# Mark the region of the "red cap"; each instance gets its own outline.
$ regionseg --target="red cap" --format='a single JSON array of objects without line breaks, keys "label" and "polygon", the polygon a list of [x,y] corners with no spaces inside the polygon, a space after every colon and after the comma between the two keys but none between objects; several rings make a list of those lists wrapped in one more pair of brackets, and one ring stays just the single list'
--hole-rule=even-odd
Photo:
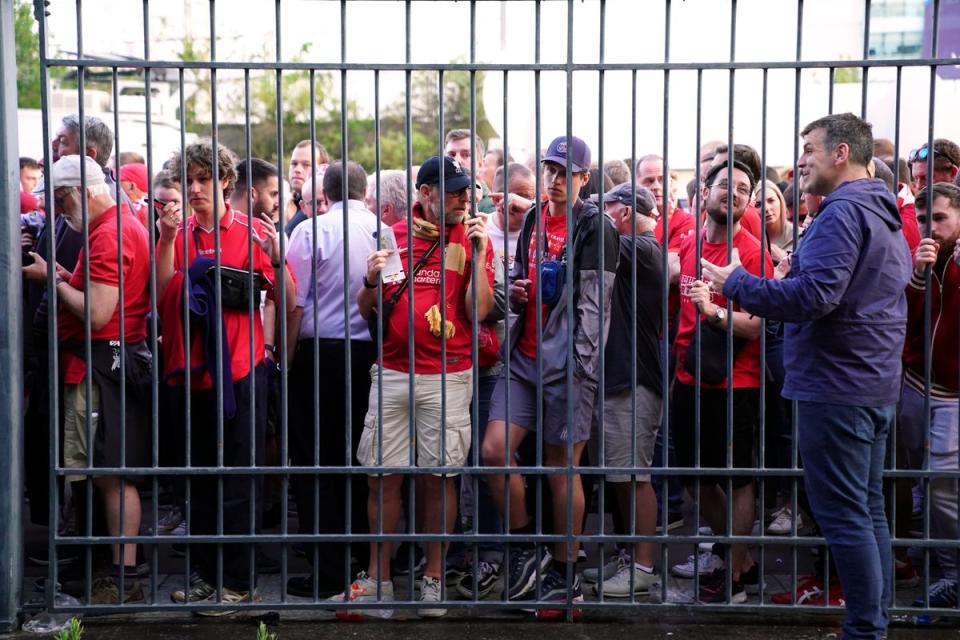
[{"label": "red cap", "polygon": [[119,172],[119,179],[122,181],[131,181],[137,186],[139,190],[145,193],[149,191],[149,180],[146,166],[141,163],[132,163],[121,166]]},{"label": "red cap", "polygon": [[20,192],[20,213],[30,213],[39,209],[39,203],[36,197],[29,193],[25,192]]}]

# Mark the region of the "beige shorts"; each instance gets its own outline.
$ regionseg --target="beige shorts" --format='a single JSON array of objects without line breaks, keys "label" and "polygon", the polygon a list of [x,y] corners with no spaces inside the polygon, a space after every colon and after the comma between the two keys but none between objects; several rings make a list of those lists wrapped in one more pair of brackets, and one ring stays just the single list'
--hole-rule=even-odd
[{"label": "beige shorts", "polygon": [[[604,440],[604,465],[614,467],[632,467],[640,470],[652,467],[655,443],[661,420],[662,399],[660,395],[642,386],[638,386],[634,393],[628,390],[608,395],[604,398],[604,424],[602,429]],[[595,465],[599,459],[599,429],[594,429],[591,444],[591,460]],[[608,474],[605,479],[609,482],[631,482],[631,476],[623,474]],[[638,473],[632,477],[639,482],[650,482],[650,474]],[[635,414],[636,429],[631,425]],[[595,404],[599,408],[599,398]]]},{"label": "beige shorts", "polygon": [[[464,465],[471,442],[472,370],[446,374],[445,425],[441,419],[441,374],[414,374],[415,432],[411,443],[410,422],[411,411],[409,390],[410,374],[388,369],[381,369],[376,363],[371,369],[371,389],[363,434],[358,445],[357,458],[361,465],[406,467],[415,466],[437,467],[441,466],[460,467]],[[378,420],[378,378],[382,375],[383,393],[382,421]],[[456,470],[446,475],[458,475]]]},{"label": "beige shorts", "polygon": [[[69,384],[64,386],[64,430],[63,451],[65,468],[87,468],[89,453],[86,422],[87,411],[85,390],[86,386],[85,382],[80,384]],[[92,408],[90,412],[91,420],[91,436],[95,441],[99,418],[100,396],[98,385],[93,384],[91,391]],[[65,481],[70,482],[83,480],[89,476],[73,476],[67,475]]]}]

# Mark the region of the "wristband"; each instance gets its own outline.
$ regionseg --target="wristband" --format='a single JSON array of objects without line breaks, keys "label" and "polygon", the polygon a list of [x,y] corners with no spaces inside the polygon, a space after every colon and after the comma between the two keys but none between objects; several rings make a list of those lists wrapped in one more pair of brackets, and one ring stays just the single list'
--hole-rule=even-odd
[{"label": "wristband", "polygon": [[271,344],[265,344],[265,350],[271,353],[271,354],[275,354],[276,352],[276,346]]},{"label": "wristband", "polygon": [[375,289],[379,286],[376,284],[371,284],[367,279],[365,274],[363,277],[363,286],[368,289]]},{"label": "wristband", "polygon": [[274,269],[278,269],[282,267],[283,265],[283,263],[282,262],[278,263],[271,262],[271,265]]}]

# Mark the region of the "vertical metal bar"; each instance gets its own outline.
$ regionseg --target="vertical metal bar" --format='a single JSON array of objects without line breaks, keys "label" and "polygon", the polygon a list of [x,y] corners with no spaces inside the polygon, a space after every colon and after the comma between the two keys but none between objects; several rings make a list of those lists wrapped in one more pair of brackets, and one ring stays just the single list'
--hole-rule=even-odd
[{"label": "vertical metal bar", "polygon": [[[798,167],[800,147],[800,99],[802,72],[799,66],[795,72],[795,93],[793,137],[794,141],[793,164],[793,195],[791,204],[795,219],[793,230],[793,247],[799,246],[799,201],[800,197]],[[798,400],[791,400],[791,470],[796,471],[799,467],[798,433]],[[790,582],[791,604],[795,605],[798,586],[798,549],[796,545],[791,545],[791,577]],[[804,0],[797,0],[796,61],[800,62],[802,58],[802,40]],[[791,494],[795,501],[798,491],[797,478],[794,474],[791,478]],[[833,76],[833,68],[830,72],[830,94],[831,98],[830,111],[833,110],[832,99],[834,87]],[[824,575],[825,584],[829,585],[829,575]],[[826,560],[828,552],[824,546],[823,558]],[[824,598],[826,607],[830,598]]]},{"label": "vertical metal bar", "polygon": [[[766,208],[765,204],[767,153],[768,68],[763,68],[762,75],[761,152],[760,150],[762,176],[757,176],[759,201],[760,237],[760,277],[765,278],[774,275],[766,273],[766,257],[769,239],[766,228]],[[761,469],[767,469],[766,454],[766,375],[760,375],[757,463]],[[757,506],[757,518],[760,523],[759,536],[764,536],[766,529],[764,519],[767,475],[758,480]],[[767,320],[761,317],[760,342],[760,372],[766,372],[767,360],[766,350],[767,344]],[[760,542],[759,547],[758,575],[759,599],[763,603],[764,587],[764,573],[766,545]],[[796,517],[794,517],[790,535],[796,536]],[[792,503],[793,514],[797,513],[796,503]],[[782,217],[786,212],[779,212]]]},{"label": "vertical metal bar", "polygon": [[834,109],[835,77],[835,68],[831,67],[830,66],[828,76],[828,113],[833,115]]},{"label": "vertical metal bar", "polygon": [[[726,248],[728,265],[732,258],[733,244],[734,240],[732,215],[734,186],[733,173],[735,158],[735,151],[733,134],[734,124],[735,90],[735,69],[729,69],[728,108],[728,155],[726,172],[728,185],[727,198]],[[733,336],[733,301],[727,298],[726,305],[728,322],[726,330],[727,338],[725,347],[727,388],[726,401],[726,468],[733,468],[733,373],[734,367]],[[726,476],[726,506],[725,511],[726,535],[734,535],[733,508],[733,476]],[[740,567],[733,567],[733,550],[731,544],[727,549],[727,569],[725,577],[725,592],[727,601],[731,599],[733,573]],[[731,0],[730,31],[730,62],[735,62],[737,0]]]},{"label": "vertical metal bar", "polygon": [[[38,23],[40,70],[41,119],[44,155],[48,167],[52,162],[52,152],[49,115],[49,96],[46,7],[43,0],[35,0],[34,16]],[[47,483],[49,488],[56,486],[60,447],[58,429],[59,417],[58,384],[48,396],[48,416],[47,433],[49,442]],[[50,381],[59,379],[59,360],[57,350],[57,300],[54,294],[55,288],[48,286],[47,333],[47,360],[46,365]],[[49,179],[44,179],[44,197],[49,217],[45,226],[48,254],[47,275],[48,283],[55,282],[56,246],[53,220],[56,213],[52,184]],[[47,534],[49,561],[45,591],[45,607],[50,610],[54,605],[57,559],[56,539],[58,527],[49,525]],[[7,110],[9,85],[1,82],[4,100],[0,100],[4,131],[16,131],[13,118]],[[60,505],[58,491],[49,491],[48,524],[57,522]],[[6,37],[9,0],[5,0],[2,10],[3,43],[13,43],[13,36]],[[11,509],[19,509],[21,492],[12,484],[10,490],[12,496],[17,496],[15,507],[11,502]],[[0,65],[8,64],[16,58],[5,50],[0,59]],[[22,560],[11,566],[14,575],[22,574]],[[16,594],[21,580],[7,582]],[[4,67],[3,78],[14,78],[15,73]],[[14,149],[13,143],[0,146],[5,149]],[[12,535],[20,536],[19,524]],[[16,184],[9,177],[3,184]],[[19,447],[11,452],[19,458]],[[21,365],[17,364],[11,371],[19,371]],[[11,384],[16,384],[15,378],[7,378]],[[3,558],[16,558],[4,552]],[[22,549],[22,544],[16,544],[13,549]],[[10,479],[17,482],[16,475]],[[17,402],[11,395],[11,402]],[[13,98],[14,109],[17,101]],[[12,575],[4,571],[4,576]],[[15,255],[12,251],[6,255]],[[24,397],[20,393],[16,398]]]},{"label": "vertical metal bar", "polygon": [[[0,633],[16,630],[23,570],[22,559],[21,498],[23,494],[21,425],[23,402],[24,378],[22,369],[24,344],[23,323],[9,318],[0,327],[0,359],[5,375],[0,376],[0,399],[5,407],[3,421],[9,428],[0,429],[0,466],[4,467],[0,497],[0,511],[4,516],[0,533]],[[14,49],[14,0],[1,0],[0,8],[0,74],[4,79],[0,84],[0,164],[0,202],[6,211],[15,211],[19,181],[17,117],[16,60]],[[10,310],[20,308],[22,297],[22,281],[15,260],[20,244],[19,219],[11,214],[0,228],[0,256],[5,256],[0,263],[6,276],[0,279],[0,299],[3,308]]]},{"label": "vertical metal bar", "polygon": [[[250,221],[247,229],[248,283],[250,294],[248,301],[248,330],[251,337],[248,346],[248,354],[251,374],[250,414],[248,424],[251,445],[248,460],[249,465],[256,466],[256,414],[255,401],[256,377],[253,373],[255,368],[255,342],[252,338],[255,334],[254,314],[255,308],[253,228],[258,223],[253,217],[253,203],[252,140],[250,122],[250,102],[249,69],[244,69],[243,80],[244,126],[244,161],[247,179],[246,212]],[[248,526],[251,533],[256,533],[256,476],[250,475],[249,491],[252,498],[248,511]],[[256,584],[255,567],[255,545],[250,545],[248,551],[248,588],[251,592]],[[281,590],[281,602],[285,597],[285,590]],[[255,309],[259,313],[259,299]],[[265,335],[265,341],[270,340]],[[285,585],[285,580],[280,581]]]},{"label": "vertical metal bar", "polygon": [[[699,269],[702,252],[703,225],[702,220],[704,181],[705,176],[701,175],[701,158],[702,124],[701,112],[703,97],[703,69],[697,69],[697,75],[695,177],[697,188],[701,191],[697,194],[694,227],[696,242],[694,242],[695,258],[695,268]],[[699,346],[695,353],[694,388],[694,468],[699,470],[701,459],[701,420],[702,416],[700,390],[702,353]],[[698,535],[701,522],[701,484],[696,476],[693,481],[694,529]],[[664,428],[661,467],[668,467],[668,442],[669,412],[665,404]],[[698,345],[702,344],[701,337],[702,328],[700,314],[695,314],[694,338]],[[661,515],[663,524],[668,522],[667,493],[663,492]],[[665,398],[669,396],[669,377],[665,367],[662,380]],[[693,593],[699,593],[700,574],[697,569],[694,573]],[[661,601],[666,601],[667,587],[667,580],[661,580]],[[699,545],[693,544],[693,558],[696,563],[699,555]],[[667,353],[667,333],[664,338],[663,353]],[[662,534],[666,536],[668,527],[662,526]]]},{"label": "vertical metal bar", "polygon": [[[929,265],[924,272],[923,346],[924,350],[924,397],[923,414],[924,444],[922,470],[928,474],[931,469],[930,449],[931,445],[931,429],[932,343],[932,269]],[[932,237],[933,186],[934,182],[933,178],[935,154],[934,148],[936,77],[937,68],[935,64],[930,64],[927,145],[927,183],[925,189],[929,197],[927,201],[928,211],[923,231],[924,237]],[[923,538],[927,542],[930,538],[930,525],[931,483],[928,475],[924,478],[923,487],[924,491]],[[921,570],[924,575],[922,591],[923,606],[929,608],[930,566],[930,546],[923,546],[923,566]],[[936,58],[939,46],[939,18],[940,0],[934,0],[930,55],[932,59]]]},{"label": "vertical metal bar", "polygon": [[[869,60],[869,45],[871,12],[871,0],[865,0],[864,13],[863,55],[862,58],[865,61]],[[861,79],[861,118],[867,120],[867,108],[869,67],[863,65]]]},{"label": "vertical metal bar", "polygon": [[[605,73],[602,67],[598,72],[598,153],[597,157],[598,185],[598,206],[602,216],[604,206],[603,199],[605,182],[604,177],[604,164],[603,147],[604,129],[603,125],[604,115],[604,89]],[[596,476],[599,489],[597,494],[598,534],[601,538],[599,546],[599,561],[601,578],[596,582],[599,600],[604,601],[604,581],[602,577],[602,568],[604,564],[605,546],[602,538],[606,535],[605,528],[605,495],[606,475]],[[598,349],[600,381],[597,392],[599,403],[597,416],[598,460],[599,466],[604,466],[604,388],[603,384],[604,344],[601,333]],[[601,66],[604,62],[605,37],[606,0],[600,0],[599,9],[599,38],[598,61]],[[600,232],[596,238],[602,265],[604,253],[603,249],[604,237]],[[603,293],[602,277],[598,281],[598,285],[601,301]],[[601,315],[600,327],[603,327],[603,304],[600,305]],[[633,575],[631,562],[631,588]],[[602,276],[603,270],[601,265],[600,272]],[[631,366],[631,371],[636,367]]]},{"label": "vertical metal bar", "polygon": [[[575,557],[570,557],[574,542],[573,529],[573,509],[569,496],[573,496],[573,458],[574,408],[571,394],[567,393],[566,418],[567,432],[566,447],[567,453],[564,471],[568,499],[565,508],[565,555],[562,561],[566,564],[567,570],[565,575],[567,608],[566,617],[569,622],[573,620],[573,610],[570,606],[572,595],[571,589]],[[566,72],[566,138],[568,149],[572,151],[573,105],[573,34],[574,0],[567,0],[567,49]],[[573,387],[574,353],[574,331],[573,276],[574,268],[566,269],[566,285],[567,307],[566,312],[568,332],[566,344],[567,360],[566,382],[568,393]],[[572,248],[574,238],[573,205],[578,196],[571,191],[572,179],[572,153],[565,153],[566,189],[566,232],[567,242]],[[575,256],[571,253],[571,264],[575,264]]]},{"label": "vertical metal bar", "polygon": [[[345,382],[344,401],[345,408],[344,415],[345,444],[344,465],[350,466],[352,458],[352,377],[351,308],[356,304],[355,293],[351,290],[350,279],[350,265],[347,255],[350,245],[350,229],[348,216],[350,205],[348,189],[349,180],[348,165],[349,130],[347,120],[347,70],[341,69],[341,105],[342,189],[341,198],[343,222],[344,278],[343,284],[344,342],[344,378]],[[345,476],[345,504],[344,519],[347,548],[344,558],[345,572],[349,573],[351,551],[352,511],[352,474]],[[341,0],[341,62],[345,64],[347,60],[347,31],[346,27],[347,7],[346,0]]]},{"label": "vertical metal bar", "polygon": [[[411,71],[407,69],[405,77],[405,130],[407,173],[410,174],[413,161],[412,146]],[[410,414],[408,425],[409,442],[415,442],[415,396],[414,392],[415,378],[415,360],[411,359],[408,380],[408,403]],[[407,521],[409,533],[416,531],[416,507],[415,476],[411,475],[408,485]],[[411,32],[411,0],[405,0],[405,63],[410,64],[412,43]],[[412,208],[407,216],[408,260],[407,273],[412,275],[414,266]],[[411,283],[408,287],[408,326],[414,326],[415,286],[411,278]],[[413,593],[414,566],[414,544],[408,546],[408,577],[407,584],[409,593]],[[410,332],[408,339],[408,353],[415,354],[414,333]],[[411,467],[415,465],[415,452],[412,447],[407,458]],[[378,598],[381,598],[380,585],[378,580]],[[382,492],[379,499],[382,506]],[[382,438],[380,451],[382,452]]]},{"label": "vertical metal bar", "polygon": [[[150,313],[147,320],[152,363],[150,392],[151,396],[151,466],[156,470],[159,466],[159,358],[158,314]],[[153,145],[151,91],[152,69],[144,68],[145,85],[146,163],[148,176],[151,182],[147,197],[147,220],[152,221],[154,216],[153,163]],[[155,224],[147,224],[150,269],[149,280],[149,297],[151,309],[157,308],[158,298],[156,275],[156,252],[157,230]],[[157,601],[159,558],[159,547],[155,543],[151,547],[150,561],[151,570],[150,587],[151,601]],[[144,60],[150,60],[149,0],[143,0],[143,32]],[[159,478],[155,473],[151,478],[151,488],[153,499],[151,507],[154,533],[158,533]]]}]

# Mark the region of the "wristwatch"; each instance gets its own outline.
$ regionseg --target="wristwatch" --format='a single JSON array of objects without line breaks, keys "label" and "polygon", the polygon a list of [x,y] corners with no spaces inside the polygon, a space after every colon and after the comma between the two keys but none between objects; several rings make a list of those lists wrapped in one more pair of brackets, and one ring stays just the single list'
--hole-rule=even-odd
[{"label": "wristwatch", "polygon": [[379,286],[377,284],[371,283],[367,280],[366,275],[364,275],[363,278],[363,286],[368,289],[375,289]]},{"label": "wristwatch", "polygon": [[718,306],[715,311],[713,322],[715,324],[721,324],[725,320],[727,316],[727,312],[725,308]]}]

